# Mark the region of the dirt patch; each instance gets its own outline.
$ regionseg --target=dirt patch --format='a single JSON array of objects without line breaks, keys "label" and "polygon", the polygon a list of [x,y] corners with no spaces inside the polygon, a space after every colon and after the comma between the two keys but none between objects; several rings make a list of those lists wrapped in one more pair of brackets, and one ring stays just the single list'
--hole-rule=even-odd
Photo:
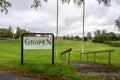
[{"label": "dirt patch", "polygon": [[95,72],[103,72],[108,73],[119,72],[120,70],[120,69],[115,67],[101,64],[95,64],[87,62],[73,61],[71,61],[71,64],[76,68],[77,72],[82,73]]},{"label": "dirt patch", "polygon": [[77,72],[81,75],[86,76],[94,76],[101,77],[105,80],[120,80],[120,68],[118,68],[111,66],[101,64],[97,64],[86,62],[75,61],[71,61],[71,64],[75,67]]}]

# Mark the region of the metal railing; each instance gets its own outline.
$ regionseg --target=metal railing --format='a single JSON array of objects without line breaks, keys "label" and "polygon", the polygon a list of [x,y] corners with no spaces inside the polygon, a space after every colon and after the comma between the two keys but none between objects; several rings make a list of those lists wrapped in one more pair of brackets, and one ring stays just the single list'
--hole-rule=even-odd
[{"label": "metal railing", "polygon": [[94,63],[96,63],[96,53],[99,53],[108,52],[108,65],[112,64],[111,63],[111,53],[116,50],[102,50],[100,51],[87,52],[81,53],[81,57],[82,59],[82,54],[87,54],[87,63],[88,61],[88,55],[90,54],[94,54]]},{"label": "metal railing", "polygon": [[66,56],[67,58],[66,53],[68,53],[68,64],[70,64],[70,53],[72,49],[71,47],[70,49],[68,49],[64,51],[61,53],[60,52],[60,56],[62,61],[65,60],[66,62]]}]

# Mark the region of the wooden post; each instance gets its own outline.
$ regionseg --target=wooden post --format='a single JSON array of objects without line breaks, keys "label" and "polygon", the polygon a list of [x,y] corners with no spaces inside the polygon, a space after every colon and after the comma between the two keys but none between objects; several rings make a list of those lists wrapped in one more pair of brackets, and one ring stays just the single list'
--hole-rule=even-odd
[{"label": "wooden post", "polygon": [[112,64],[111,63],[111,52],[109,51],[108,55],[109,53],[108,58],[108,65]]},{"label": "wooden post", "polygon": [[94,63],[96,63],[96,53],[94,51]]}]

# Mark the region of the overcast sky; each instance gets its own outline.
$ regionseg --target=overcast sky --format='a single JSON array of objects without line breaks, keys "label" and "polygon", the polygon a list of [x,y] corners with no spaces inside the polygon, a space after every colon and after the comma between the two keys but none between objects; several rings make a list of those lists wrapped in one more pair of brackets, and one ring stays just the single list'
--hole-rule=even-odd
[{"label": "overcast sky", "polygon": [[[7,15],[5,14],[0,12],[0,28],[8,28],[9,24],[10,25],[15,29],[17,28],[15,27],[20,27],[20,28],[29,30],[33,32],[47,33],[56,33],[56,0],[48,0],[48,3],[42,2],[42,7],[37,10],[37,12],[34,8],[30,8],[33,2],[33,0],[7,0],[10,1],[12,3],[12,7],[8,9],[10,10],[9,11]],[[116,3],[117,2],[112,2],[110,7],[105,7],[102,3],[100,6],[96,0],[86,0],[86,4],[85,23],[85,34],[87,34],[89,32],[93,32],[98,29],[102,30],[104,29],[108,31],[109,32],[111,31],[118,32],[116,28],[115,30],[114,20],[120,15],[120,4]],[[80,7],[71,3],[68,6],[67,2],[66,4],[62,4],[59,0],[59,35],[81,35],[82,33],[82,7]]]}]

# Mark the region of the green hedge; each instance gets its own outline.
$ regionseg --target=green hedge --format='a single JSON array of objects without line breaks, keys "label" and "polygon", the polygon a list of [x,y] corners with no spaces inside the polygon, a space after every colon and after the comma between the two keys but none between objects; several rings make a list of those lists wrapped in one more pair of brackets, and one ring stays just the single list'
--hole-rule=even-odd
[{"label": "green hedge", "polygon": [[112,46],[120,47],[120,41],[106,41],[103,43],[105,43]]}]

